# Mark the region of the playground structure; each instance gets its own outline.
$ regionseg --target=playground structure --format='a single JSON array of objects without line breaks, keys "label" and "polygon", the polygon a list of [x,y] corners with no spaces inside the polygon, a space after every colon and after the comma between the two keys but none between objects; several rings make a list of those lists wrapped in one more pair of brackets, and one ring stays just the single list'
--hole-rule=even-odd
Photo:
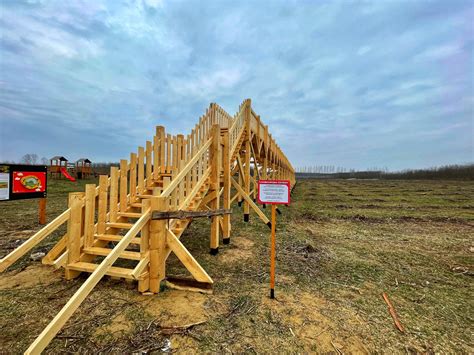
[{"label": "playground structure", "polygon": [[[120,168],[111,167],[110,176],[100,175],[99,185],[87,184],[85,192],[70,193],[68,209],[0,261],[0,272],[4,270],[66,222],[67,232],[42,260],[43,264],[64,267],[66,280],[74,279],[83,271],[91,274],[79,289],[28,349],[25,353],[41,353],[104,275],[137,280],[139,292],[159,293],[161,281],[171,287],[208,292],[212,289],[213,280],[180,241],[180,237],[193,218],[206,216],[211,218],[210,243],[210,254],[217,254],[221,235],[224,245],[230,242],[231,223],[230,208],[233,201],[243,202],[244,220],[249,221],[251,209],[266,224],[272,227],[269,219],[255,203],[258,179],[287,179],[294,187],[295,181],[294,169],[251,106],[251,100],[247,99],[241,104],[237,113],[232,117],[214,102],[187,136],[166,134],[163,126],[157,126],[155,136],[128,159],[120,160]],[[166,275],[166,261],[172,251],[193,277],[192,281],[173,278]]]},{"label": "playground structure", "polygon": [[77,179],[87,179],[93,175],[92,166],[91,167],[92,162],[86,158],[82,158],[78,159],[75,163],[68,163],[68,161],[65,157],[61,156],[56,156],[52,158],[51,157],[50,162],[49,173],[52,178],[60,178],[64,177],[74,182]]},{"label": "playground structure", "polygon": [[55,156],[50,159],[50,162],[49,173],[52,178],[61,178],[63,169],[67,171],[68,165],[68,159],[62,156]]},{"label": "playground structure", "polygon": [[92,163],[89,159],[85,158],[80,158],[80,159],[76,161],[75,169],[76,177],[79,179],[85,179],[89,178],[92,174],[92,170],[91,163]]}]

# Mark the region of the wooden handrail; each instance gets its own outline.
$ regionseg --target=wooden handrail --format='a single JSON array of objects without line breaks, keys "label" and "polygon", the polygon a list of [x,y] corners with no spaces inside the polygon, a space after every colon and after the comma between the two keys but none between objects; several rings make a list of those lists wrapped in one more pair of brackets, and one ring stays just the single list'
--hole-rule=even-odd
[{"label": "wooden handrail", "polygon": [[163,197],[169,197],[172,191],[180,184],[183,179],[192,168],[195,164],[212,144],[212,139],[209,139],[200,149],[194,156],[187,164],[171,182],[166,189],[164,189],[160,196]]},{"label": "wooden handrail", "polygon": [[40,230],[31,237],[17,248],[0,260],[0,272],[2,272],[29,251],[53,232],[69,219],[70,212],[70,208],[66,210],[47,225]]}]

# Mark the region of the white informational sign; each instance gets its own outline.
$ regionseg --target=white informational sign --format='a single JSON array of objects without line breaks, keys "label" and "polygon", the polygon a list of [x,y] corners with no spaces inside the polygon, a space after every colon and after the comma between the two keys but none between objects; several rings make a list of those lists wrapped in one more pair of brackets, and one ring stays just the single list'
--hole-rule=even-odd
[{"label": "white informational sign", "polygon": [[290,182],[287,180],[258,180],[258,199],[259,203],[264,204],[290,204]]},{"label": "white informational sign", "polygon": [[7,171],[7,173],[3,172],[0,172],[0,200],[9,200],[9,185],[10,183],[9,179],[10,175]]}]

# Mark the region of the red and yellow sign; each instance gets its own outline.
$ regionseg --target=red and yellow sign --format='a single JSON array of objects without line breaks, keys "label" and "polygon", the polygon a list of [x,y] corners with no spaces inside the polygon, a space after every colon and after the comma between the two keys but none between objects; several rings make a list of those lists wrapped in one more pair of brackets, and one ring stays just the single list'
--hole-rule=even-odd
[{"label": "red and yellow sign", "polygon": [[30,171],[14,171],[13,174],[12,193],[23,193],[42,192],[46,192],[46,172]]}]

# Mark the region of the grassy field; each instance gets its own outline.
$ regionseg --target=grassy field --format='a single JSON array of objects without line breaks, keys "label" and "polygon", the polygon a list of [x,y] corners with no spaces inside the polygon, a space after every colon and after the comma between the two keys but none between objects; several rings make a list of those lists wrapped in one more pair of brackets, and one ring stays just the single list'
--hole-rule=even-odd
[{"label": "grassy field", "polygon": [[[168,290],[154,297],[137,294],[135,284],[110,278],[102,280],[48,348],[47,352],[156,352],[170,348],[174,352],[286,353],[291,352],[347,353],[383,352],[388,353],[473,353],[473,342],[474,186],[473,182],[438,181],[300,180],[293,194],[291,207],[281,207],[278,224],[276,301],[268,299],[269,229],[252,214],[250,223],[244,223],[241,209],[234,205],[231,245],[221,246],[217,257],[208,254],[209,220],[195,221],[182,237],[183,242],[215,281],[214,295]],[[26,257],[0,276],[0,300],[1,352],[23,352],[81,284],[86,276],[70,282],[63,281],[63,272],[30,260]],[[39,228],[37,221],[37,200],[0,203],[0,255],[4,255]],[[48,214],[52,218],[66,208],[67,191],[83,190],[83,186],[64,181],[53,181],[49,187]],[[386,291],[405,329],[403,334],[396,329],[381,293]],[[167,265],[169,275],[186,275],[178,261],[172,256]],[[47,250],[64,230],[44,242],[36,250]]]}]

